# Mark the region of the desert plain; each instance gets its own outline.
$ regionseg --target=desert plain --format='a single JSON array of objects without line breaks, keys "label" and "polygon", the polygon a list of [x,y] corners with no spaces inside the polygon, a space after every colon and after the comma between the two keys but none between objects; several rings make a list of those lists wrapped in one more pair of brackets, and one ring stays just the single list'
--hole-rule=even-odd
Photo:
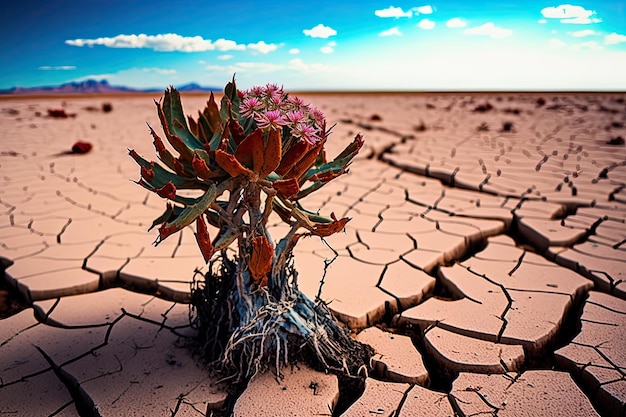
[{"label": "desert plain", "polygon": [[[359,387],[299,362],[277,376],[270,371],[254,378],[236,398],[190,351],[189,296],[191,285],[207,271],[190,228],[154,247],[157,230],[147,231],[166,203],[134,183],[140,171],[127,154],[130,147],[150,160],[155,156],[146,122],[161,131],[153,101],[160,95],[0,97],[0,261],[0,416],[268,416],[477,416],[626,416],[626,94],[592,93],[492,93],[486,94],[350,93],[298,94],[322,110],[333,127],[326,154],[333,158],[358,132],[364,135],[365,145],[348,172],[301,202],[306,208],[352,218],[344,232],[330,237],[301,239],[294,253],[300,289],[313,299],[319,294],[340,321],[377,352]],[[182,95],[185,112],[195,115],[208,99],[206,95]],[[84,155],[70,152],[76,141],[90,142],[92,149]],[[48,111],[62,109],[70,118],[51,117]],[[277,221],[271,232],[280,236],[286,229]]]}]

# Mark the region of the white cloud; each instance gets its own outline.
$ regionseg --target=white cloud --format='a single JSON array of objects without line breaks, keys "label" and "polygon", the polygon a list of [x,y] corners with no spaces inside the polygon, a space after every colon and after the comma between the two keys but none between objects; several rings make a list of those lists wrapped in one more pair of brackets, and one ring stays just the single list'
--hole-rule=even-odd
[{"label": "white cloud", "polygon": [[206,65],[205,68],[207,70],[217,72],[231,73],[238,72],[251,72],[264,73],[278,71],[285,68],[281,65],[271,63],[261,62],[240,62],[230,65]]},{"label": "white cloud", "polygon": [[383,18],[392,18],[409,17],[413,16],[411,11],[403,11],[403,9],[399,7],[390,6],[390,7],[386,9],[377,10],[373,13],[377,16]]},{"label": "white cloud", "polygon": [[275,51],[278,47],[276,44],[268,44],[263,41],[260,41],[256,43],[251,43],[247,45],[247,48],[258,52],[264,54]]},{"label": "white cloud", "polygon": [[568,4],[563,4],[556,7],[547,7],[541,10],[541,12],[544,18],[553,19],[560,19],[560,23],[573,24],[583,24],[598,23],[602,21],[601,19],[593,17],[597,13],[592,10],[588,10],[581,6]]},{"label": "white cloud", "polygon": [[499,39],[507,37],[512,35],[512,30],[498,27],[493,24],[494,23],[489,22],[477,27],[469,28],[464,31],[465,34],[471,35],[475,35],[488,36],[494,39]]},{"label": "white cloud", "polygon": [[134,35],[126,35],[122,34],[114,37],[104,37],[93,39],[83,39],[65,40],[66,44],[80,47],[87,46],[91,47],[97,45],[113,48],[144,48],[167,52],[173,51],[190,52],[198,52],[209,51],[217,49],[222,51],[231,50],[245,50],[245,45],[238,44],[233,40],[219,39],[214,42],[200,36],[188,37],[184,37],[178,34],[168,33],[169,34],[148,35],[144,34]]},{"label": "white cloud", "polygon": [[546,18],[550,18],[563,19],[567,18],[588,17],[596,12],[588,10],[581,6],[572,5],[568,4],[564,4],[556,7],[547,7],[541,10],[541,14]]},{"label": "white cloud", "polygon": [[337,34],[336,30],[330,27],[326,26],[322,24],[319,24],[311,29],[306,29],[302,32],[307,36],[315,38],[324,38],[324,39]]},{"label": "white cloud", "polygon": [[415,10],[417,13],[422,14],[431,14],[433,13],[433,9],[431,5],[426,5],[418,7],[417,7],[412,10]]},{"label": "white cloud", "polygon": [[298,58],[293,59],[289,61],[290,68],[298,70],[306,71],[308,67],[308,65],[304,63],[302,59]]},{"label": "white cloud", "polygon": [[241,62],[228,65],[206,65],[205,69],[209,71],[228,74],[237,73],[246,73],[250,74],[261,73],[267,73],[288,70],[292,70],[304,72],[312,72],[325,71],[331,69],[327,65],[314,63],[314,64],[305,63],[301,58],[293,58],[285,65],[263,62]]},{"label": "white cloud", "polygon": [[547,22],[547,20],[545,19],[539,19],[538,22],[540,24],[546,24]]},{"label": "white cloud", "polygon": [[624,42],[626,42],[626,35],[618,34],[614,32],[613,33],[604,37],[604,43],[608,45],[616,44]]},{"label": "white cloud", "polygon": [[553,47],[561,47],[565,46],[565,43],[559,39],[555,38],[553,38],[549,40],[549,45]]},{"label": "white cloud", "polygon": [[156,35],[147,35],[142,33],[138,35],[118,35],[112,38],[80,39],[66,40],[65,43],[74,46],[88,46],[101,45],[110,48],[147,48],[167,52],[173,51],[190,52],[194,52],[211,51],[217,48],[216,44],[222,48],[241,49],[245,49],[245,45],[239,45],[232,41],[228,41],[224,39],[219,39],[214,43],[210,40],[204,39],[200,36],[186,37],[171,33]]},{"label": "white cloud", "polygon": [[594,35],[597,33],[593,30],[588,29],[586,30],[582,30],[574,32],[571,32],[567,33],[574,37],[585,37]]},{"label": "white cloud", "polygon": [[217,59],[220,60],[229,60],[233,58],[233,55],[227,54],[223,55],[221,55],[217,56]]},{"label": "white cloud", "polygon": [[446,23],[446,26],[450,28],[459,28],[464,27],[468,24],[465,21],[457,17],[449,19]]},{"label": "white cloud", "polygon": [[[214,42],[215,49],[221,51],[240,50],[244,50],[246,46],[238,44],[234,41],[221,38]],[[196,37],[199,38],[201,37]]]},{"label": "white cloud", "polygon": [[598,18],[592,18],[578,17],[580,18],[563,19],[559,22],[566,24],[586,24],[597,23],[602,22],[602,19]]},{"label": "white cloud", "polygon": [[164,68],[152,67],[141,68],[133,67],[110,73],[90,74],[73,79],[78,82],[90,79],[101,80],[106,80],[112,85],[123,85],[138,88],[165,88],[169,85],[176,84],[181,80],[177,70]]},{"label": "white cloud", "polygon": [[384,37],[391,36],[402,36],[402,34],[399,29],[398,27],[394,27],[383,31],[378,34],[378,36]]},{"label": "white cloud", "polygon": [[203,67],[207,70],[211,71],[220,72],[233,73],[239,70],[241,70],[235,65],[227,65],[229,66],[220,65],[210,64]]},{"label": "white cloud", "polygon": [[424,18],[426,19],[423,19],[416,25],[420,28],[424,30],[430,30],[434,28],[435,26],[435,22],[431,20]]},{"label": "white cloud", "polygon": [[283,68],[283,66],[277,64],[261,62],[241,62],[235,65],[246,70],[252,70],[260,72],[271,72],[279,70]]},{"label": "white cloud", "polygon": [[263,41],[246,45],[239,44],[235,41],[221,38],[214,41],[203,38],[199,36],[189,37],[184,37],[180,35],[171,33],[167,34],[149,35],[144,34],[134,35],[120,35],[113,37],[104,37],[93,39],[82,39],[66,40],[65,43],[69,45],[81,47],[86,46],[91,47],[98,45],[113,48],[144,48],[164,52],[178,51],[183,52],[200,52],[216,50],[223,51],[241,50],[250,49],[265,54],[276,50],[279,45],[272,44],[268,44]]},{"label": "white cloud", "polygon": [[588,49],[595,50],[599,50],[604,48],[595,41],[587,41],[589,42],[584,42],[579,44],[573,45],[572,44],[572,49],[575,50]]},{"label": "white cloud", "polygon": [[143,68],[139,69],[144,73],[154,73],[160,75],[171,75],[176,74],[176,70],[174,69],[166,69],[153,67],[151,68]]},{"label": "white cloud", "polygon": [[154,67],[150,67],[140,68],[135,67],[127,69],[121,70],[116,73],[93,75],[82,77],[80,77],[76,80],[90,79],[88,78],[97,79],[107,79],[110,81],[121,75],[126,76],[132,75],[139,76],[149,76],[154,74],[159,75],[173,75],[178,72],[174,69],[170,69]]},{"label": "white cloud", "polygon": [[336,42],[332,41],[325,46],[320,49],[322,53],[327,54],[333,53],[334,51],[334,47],[336,46]]},{"label": "white cloud", "polygon": [[42,70],[56,70],[61,71],[72,70],[76,70],[76,67],[74,66],[67,65],[63,65],[61,66],[41,66],[37,69]]},{"label": "white cloud", "polygon": [[309,72],[324,71],[329,69],[328,65],[320,64],[309,64],[305,63],[301,58],[295,58],[291,60],[290,59],[288,67],[291,69],[300,71],[305,72]]},{"label": "white cloud", "polygon": [[300,53],[300,50],[297,48],[292,48],[289,50],[289,54],[295,55]]}]

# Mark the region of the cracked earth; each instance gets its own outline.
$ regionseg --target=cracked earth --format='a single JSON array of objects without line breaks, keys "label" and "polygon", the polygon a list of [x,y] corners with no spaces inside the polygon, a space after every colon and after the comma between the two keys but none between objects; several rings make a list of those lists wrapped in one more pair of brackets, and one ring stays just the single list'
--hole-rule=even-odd
[{"label": "cracked earth", "polygon": [[[157,231],[146,231],[165,203],[133,183],[139,172],[125,150],[132,147],[145,156],[154,154],[145,122],[159,126],[151,96],[106,97],[114,111],[101,112],[102,97],[0,99],[0,261],[0,416],[184,416],[223,415],[225,409],[237,416],[277,415],[392,416],[523,416],[626,416],[626,147],[617,138],[626,136],[626,96],[615,94],[557,95],[511,95],[326,94],[301,96],[323,110],[335,126],[326,152],[332,157],[358,132],[365,134],[366,146],[347,174],[303,201],[305,207],[352,217],[344,232],[326,239],[304,238],[295,249],[300,289],[313,299],[319,291],[336,317],[375,349],[371,373],[358,388],[300,364],[277,378],[270,372],[260,375],[235,399],[189,350],[189,294],[191,283],[206,271],[191,228],[153,247]],[[76,141],[90,141],[94,148],[84,156],[66,153]],[[184,97],[185,111],[190,114],[203,106],[206,96]],[[48,110],[62,108],[75,118],[47,118]],[[279,235],[286,229],[277,222],[272,231]]]}]

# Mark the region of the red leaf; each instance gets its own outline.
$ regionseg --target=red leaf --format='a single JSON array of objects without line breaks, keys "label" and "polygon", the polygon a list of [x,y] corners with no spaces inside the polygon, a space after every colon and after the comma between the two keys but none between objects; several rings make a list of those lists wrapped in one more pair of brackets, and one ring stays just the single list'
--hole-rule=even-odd
[{"label": "red leaf", "polygon": [[154,180],[154,176],[155,176],[153,168],[146,168],[145,166],[141,166],[141,175],[146,181],[151,182]]},{"label": "red leaf", "polygon": [[341,170],[335,173],[331,170],[320,172],[312,176],[307,178],[308,180],[313,181],[318,181],[326,183],[327,182],[331,181],[333,179],[338,177],[346,172],[345,169],[341,169]]},{"label": "red leaf", "polygon": [[266,277],[270,271],[272,266],[273,248],[265,236],[258,236],[252,239],[252,252],[249,264],[250,273],[255,281],[259,281]]},{"label": "red leaf", "polygon": [[208,179],[211,175],[211,172],[206,163],[206,161],[198,156],[195,152],[192,161],[192,166],[195,172],[198,177],[204,180]]},{"label": "red leaf", "polygon": [[298,181],[294,178],[283,180],[278,180],[273,182],[273,188],[282,194],[285,198],[289,198],[295,195],[299,192],[299,188]]},{"label": "red leaf", "polygon": [[134,149],[129,149],[128,151],[130,156],[137,162],[139,163],[139,161],[141,158],[138,154]]},{"label": "red leaf", "polygon": [[307,153],[298,161],[288,173],[283,176],[286,178],[291,178],[291,177],[299,179],[300,177],[308,171],[315,161],[322,150],[326,140],[322,140],[309,149]]},{"label": "red leaf", "polygon": [[167,222],[161,225],[159,229],[159,238],[158,238],[156,243],[160,242],[167,238],[169,236],[176,232],[178,229],[174,223],[172,223],[168,224]]},{"label": "red leaf", "polygon": [[244,140],[245,136],[244,130],[243,128],[236,119],[230,118],[227,124],[227,127],[236,145],[238,145]]},{"label": "red leaf", "polygon": [[278,129],[270,129],[267,140],[267,144],[265,147],[263,164],[257,169],[255,165],[255,171],[259,172],[260,177],[264,178],[276,169],[281,161],[282,145],[280,130]]},{"label": "red leaf", "polygon": [[162,187],[158,189],[155,190],[156,194],[163,198],[167,198],[171,200],[175,200],[176,196],[176,188],[172,181],[170,181]]},{"label": "red leaf", "polygon": [[293,144],[282,158],[279,167],[275,170],[277,174],[283,176],[292,169],[295,164],[306,154],[311,147],[307,142],[303,141],[299,141]]},{"label": "red leaf", "polygon": [[190,175],[186,172],[182,163],[180,159],[179,158],[175,158],[172,162],[173,162],[174,169],[176,173],[180,176],[185,177],[190,177]]},{"label": "red leaf", "polygon": [[220,149],[215,151],[215,160],[220,167],[233,177],[236,177],[240,175],[244,175],[251,179],[255,179],[256,176],[254,172],[246,168],[236,159],[234,155],[228,153]]},{"label": "red leaf", "polygon": [[249,134],[239,145],[235,153],[235,157],[244,165],[254,170],[254,158],[253,156],[255,148],[260,146],[262,151],[263,144],[262,135],[263,133],[261,129],[257,129]]},{"label": "red leaf", "polygon": [[330,217],[333,219],[333,222],[327,223],[317,223],[311,231],[311,234],[323,237],[326,237],[343,230],[348,221],[350,221],[350,218],[343,218],[338,220],[333,212]]},{"label": "red leaf", "polygon": [[195,234],[196,240],[205,261],[207,264],[214,253],[215,250],[211,242],[209,233],[207,229],[207,226],[201,214],[196,219],[196,228],[197,230]]}]

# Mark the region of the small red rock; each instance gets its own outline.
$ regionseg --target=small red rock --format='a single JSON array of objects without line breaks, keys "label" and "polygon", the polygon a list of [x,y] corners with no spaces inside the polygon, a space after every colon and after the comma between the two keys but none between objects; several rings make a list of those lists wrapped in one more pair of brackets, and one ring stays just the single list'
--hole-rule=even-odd
[{"label": "small red rock", "polygon": [[58,118],[68,118],[69,116],[65,111],[64,109],[48,109],[48,115],[49,117]]},{"label": "small red rock", "polygon": [[92,144],[88,142],[82,141],[77,141],[72,147],[72,153],[77,154],[85,154],[89,152],[92,148]]}]

